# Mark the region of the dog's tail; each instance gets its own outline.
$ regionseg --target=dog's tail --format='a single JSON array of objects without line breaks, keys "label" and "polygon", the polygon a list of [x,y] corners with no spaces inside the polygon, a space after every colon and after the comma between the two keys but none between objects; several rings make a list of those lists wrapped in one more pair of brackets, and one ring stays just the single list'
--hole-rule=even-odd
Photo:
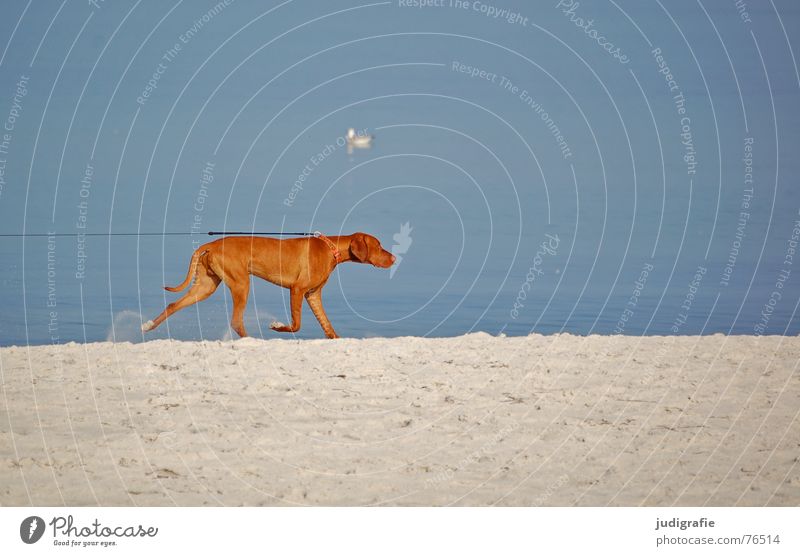
[{"label": "dog's tail", "polygon": [[165,286],[164,289],[171,292],[178,292],[186,288],[193,280],[196,274],[198,265],[200,261],[201,256],[207,252],[207,249],[200,248],[195,251],[191,259],[185,280],[180,285],[173,287]]}]

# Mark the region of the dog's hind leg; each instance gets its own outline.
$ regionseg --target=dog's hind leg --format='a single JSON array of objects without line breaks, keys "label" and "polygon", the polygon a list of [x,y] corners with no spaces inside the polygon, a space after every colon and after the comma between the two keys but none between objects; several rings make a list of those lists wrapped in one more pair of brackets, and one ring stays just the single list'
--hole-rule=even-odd
[{"label": "dog's hind leg", "polygon": [[194,283],[184,296],[167,306],[163,312],[154,319],[143,324],[142,331],[146,332],[154,329],[170,316],[176,312],[186,307],[190,306],[207,298],[215,292],[221,281],[219,277],[210,270],[201,266],[199,269]]},{"label": "dog's hind leg", "polygon": [[234,281],[226,281],[231,293],[233,304],[233,310],[231,322],[231,326],[236,333],[241,337],[247,337],[247,333],[244,324],[243,319],[249,293],[250,285],[250,279],[249,275],[245,275],[244,277]]}]

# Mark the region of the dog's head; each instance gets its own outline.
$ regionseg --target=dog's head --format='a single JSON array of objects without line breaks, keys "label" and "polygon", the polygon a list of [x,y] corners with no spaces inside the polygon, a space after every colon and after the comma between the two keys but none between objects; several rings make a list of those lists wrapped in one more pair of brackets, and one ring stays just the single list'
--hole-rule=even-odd
[{"label": "dog's head", "polygon": [[390,268],[397,258],[393,254],[385,250],[381,245],[378,239],[368,234],[360,233],[356,233],[351,236],[349,248],[351,259],[357,262],[368,263],[380,268]]}]

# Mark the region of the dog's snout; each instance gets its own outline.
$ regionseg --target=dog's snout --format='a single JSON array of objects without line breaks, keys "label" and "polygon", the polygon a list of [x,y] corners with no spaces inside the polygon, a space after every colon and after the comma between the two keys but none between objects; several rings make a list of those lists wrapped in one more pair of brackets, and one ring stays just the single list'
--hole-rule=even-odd
[{"label": "dog's snout", "polygon": [[391,263],[394,264],[396,261],[396,256],[393,254],[390,255],[391,259]]}]

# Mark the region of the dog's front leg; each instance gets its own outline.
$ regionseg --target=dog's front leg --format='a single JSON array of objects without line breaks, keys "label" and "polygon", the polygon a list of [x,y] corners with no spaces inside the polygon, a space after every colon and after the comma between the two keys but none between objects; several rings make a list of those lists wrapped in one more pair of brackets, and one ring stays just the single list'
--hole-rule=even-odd
[{"label": "dog's front leg", "polygon": [[296,289],[290,289],[290,302],[292,323],[288,326],[280,322],[274,322],[270,324],[270,328],[279,332],[297,332],[301,326],[302,301],[303,299],[304,291]]},{"label": "dog's front leg", "polygon": [[321,288],[311,291],[306,294],[306,298],[309,305],[322,328],[328,338],[339,338],[339,337],[334,330],[323,308],[321,297]]}]

